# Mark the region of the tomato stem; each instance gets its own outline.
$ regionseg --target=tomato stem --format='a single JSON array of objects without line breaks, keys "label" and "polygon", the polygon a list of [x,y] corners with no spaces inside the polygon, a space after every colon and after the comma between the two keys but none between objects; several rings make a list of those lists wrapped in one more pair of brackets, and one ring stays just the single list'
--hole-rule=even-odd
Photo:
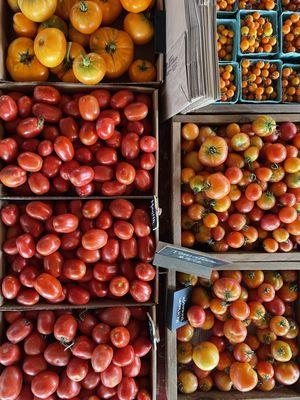
[{"label": "tomato stem", "polygon": [[80,3],[79,7],[81,12],[86,12],[88,11],[88,7],[85,2],[84,0],[81,0]]},{"label": "tomato stem", "polygon": [[27,49],[27,51],[23,53],[19,53],[19,62],[27,65],[31,63],[34,57],[34,55],[30,55],[29,53],[29,49]]},{"label": "tomato stem", "polygon": [[84,55],[82,52],[82,62],[84,67],[88,67],[92,64],[91,63],[90,59],[88,55]]},{"label": "tomato stem", "polygon": [[115,53],[117,48],[116,43],[112,41],[112,42],[106,44],[105,49],[105,51],[109,54],[113,54]]}]

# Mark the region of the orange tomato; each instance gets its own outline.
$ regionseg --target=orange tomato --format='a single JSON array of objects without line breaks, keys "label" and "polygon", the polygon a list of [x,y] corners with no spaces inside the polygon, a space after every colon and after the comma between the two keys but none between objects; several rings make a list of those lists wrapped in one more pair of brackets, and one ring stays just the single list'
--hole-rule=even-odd
[{"label": "orange tomato", "polygon": [[56,28],[46,28],[38,33],[34,41],[34,51],[36,56],[40,62],[48,68],[52,68],[57,67],[61,63],[62,63],[65,56],[66,55],[67,45],[66,39],[62,31]]},{"label": "orange tomato", "polygon": [[68,42],[67,50],[66,55],[62,63],[55,68],[51,68],[51,72],[57,75],[60,80],[64,82],[74,82],[72,83],[78,82],[78,81],[75,76],[72,68],[75,58],[81,55],[86,53],[84,49],[80,44],[73,42]]},{"label": "orange tomato", "polygon": [[156,69],[154,65],[150,62],[146,60],[140,59],[136,59],[138,60],[133,61],[128,70],[130,80],[133,82],[139,82],[137,83],[146,82],[150,82],[155,81],[156,77]]},{"label": "orange tomato", "polygon": [[292,302],[297,300],[298,296],[298,287],[297,283],[293,282],[291,283],[284,283],[282,287],[279,289],[278,294],[278,295],[283,301],[288,302]]},{"label": "orange tomato", "polygon": [[276,123],[274,119],[272,117],[268,116],[260,116],[254,120],[252,124],[252,128],[256,135],[262,137],[268,136],[275,132],[276,127]]},{"label": "orange tomato", "polygon": [[247,271],[243,272],[243,280],[246,285],[250,288],[257,288],[263,283],[264,279],[264,272],[260,270],[254,270],[252,271]]},{"label": "orange tomato", "polygon": [[121,5],[122,3],[123,8],[129,12],[135,13],[139,13],[144,11],[151,6],[151,1],[153,0],[121,0]]},{"label": "orange tomato", "polygon": [[264,280],[265,282],[270,284],[274,287],[275,291],[278,291],[283,285],[283,281],[282,277],[279,272],[267,271],[264,274]]},{"label": "orange tomato", "polygon": [[206,196],[211,199],[216,200],[218,200],[228,195],[230,191],[231,187],[231,186],[227,178],[221,173],[217,172],[208,176],[205,182],[204,188]]},{"label": "orange tomato", "polygon": [[134,46],[131,38],[126,32],[112,28],[100,28],[90,36],[90,47],[92,51],[101,55],[105,61],[106,69],[106,76],[111,79],[117,78],[124,74],[128,69],[133,60]]},{"label": "orange tomato", "polygon": [[191,297],[191,301],[193,305],[197,305],[202,307],[205,309],[209,308],[210,306],[210,297],[207,290],[205,288],[197,286],[193,288]]},{"label": "orange tomato", "polygon": [[196,391],[198,386],[198,380],[196,375],[192,372],[188,370],[183,370],[179,372],[177,381],[178,383],[178,388],[181,393],[188,394],[192,393]]},{"label": "orange tomato", "polygon": [[189,274],[180,272],[177,275],[177,279],[179,283],[183,284],[185,286],[195,286],[197,283],[198,279],[196,275]]},{"label": "orange tomato", "polygon": [[291,385],[297,382],[300,374],[299,367],[295,362],[279,362],[274,365],[275,376],[276,380],[280,383],[284,385]]},{"label": "orange tomato", "polygon": [[274,369],[271,363],[269,362],[263,361],[259,361],[256,367],[256,369],[260,377],[264,380],[268,380],[274,377]]},{"label": "orange tomato", "polygon": [[88,0],[81,0],[74,4],[70,11],[69,17],[72,24],[75,29],[80,32],[84,34],[91,34],[96,31],[99,27],[101,23],[102,19],[102,12],[100,6],[96,2]]},{"label": "orange tomato", "polygon": [[133,41],[135,45],[144,45],[150,42],[154,35],[154,29],[152,24],[149,18],[145,15],[141,13],[135,14],[137,13],[128,13],[125,18],[123,24],[124,31],[128,33]]},{"label": "orange tomato", "polygon": [[36,81],[43,82],[47,80],[49,75],[49,71],[45,66],[41,64],[35,55],[34,50],[34,45],[32,40],[28,38],[21,37],[16,39],[11,42],[8,48],[6,60],[6,66],[9,73],[11,77],[14,81],[25,82],[29,82]]},{"label": "orange tomato", "polygon": [[268,302],[273,300],[275,296],[275,291],[274,287],[270,284],[266,283],[262,283],[258,288],[258,295],[264,302]]},{"label": "orange tomato", "polygon": [[176,333],[177,337],[177,341],[178,340],[182,342],[189,342],[192,338],[194,334],[194,328],[189,324],[187,324],[177,329]]},{"label": "orange tomato", "polygon": [[89,46],[89,40],[90,36],[88,35],[83,34],[75,29],[72,25],[71,27],[70,25],[68,35],[69,33],[69,39],[73,42],[75,42],[81,45],[86,48],[87,47]]},{"label": "orange tomato", "polygon": [[276,361],[286,362],[290,360],[292,357],[292,352],[290,347],[289,344],[283,341],[279,340],[276,340],[271,343],[271,351],[272,355]]},{"label": "orange tomato", "polygon": [[244,342],[245,339],[247,335],[247,329],[245,325],[242,321],[233,319],[230,319],[224,322],[224,326],[223,328],[224,334],[229,341],[230,343],[235,344],[239,343]]},{"label": "orange tomato", "polygon": [[264,317],[266,311],[263,305],[258,301],[252,301],[248,303],[248,305],[250,309],[250,313],[249,318],[253,320],[258,320]]},{"label": "orange tomato", "polygon": [[247,343],[239,343],[235,345],[233,350],[233,354],[236,360],[236,361],[243,362],[250,362],[251,358],[254,353],[254,352]]},{"label": "orange tomato", "polygon": [[227,301],[231,301],[231,302],[238,299],[241,293],[241,287],[237,281],[233,279],[229,278],[220,278],[214,283],[213,287],[213,291],[216,296],[221,299]]},{"label": "orange tomato", "polygon": [[223,371],[215,371],[214,376],[214,383],[217,388],[221,391],[229,391],[232,389],[232,385],[233,385],[227,373]]},{"label": "orange tomato", "polygon": [[228,146],[226,141],[222,137],[216,136],[208,136],[204,141],[200,148],[198,155],[200,162],[204,165],[210,167],[217,167],[225,162],[228,154]]},{"label": "orange tomato", "polygon": [[120,2],[120,0],[97,0],[97,3],[101,9],[102,13],[102,25],[104,26],[113,24],[117,18],[118,18],[122,11],[122,6]]},{"label": "orange tomato", "polygon": [[192,356],[193,348],[191,343],[187,342],[179,342],[177,345],[177,362],[183,364],[187,364],[191,362],[192,360]]},{"label": "orange tomato", "polygon": [[56,15],[63,19],[68,20],[69,18],[70,13],[71,9],[76,2],[78,2],[78,0],[57,0],[57,6],[55,12]]},{"label": "orange tomato", "polygon": [[275,316],[271,318],[270,323],[270,329],[278,336],[285,336],[289,331],[290,327],[289,322],[285,317],[281,316]]},{"label": "orange tomato", "polygon": [[216,368],[220,371],[223,371],[230,367],[230,365],[234,362],[234,358],[231,352],[225,350],[225,351],[219,353],[219,362]]},{"label": "orange tomato", "polygon": [[238,299],[231,303],[230,307],[229,308],[230,313],[234,319],[240,320],[243,321],[249,317],[250,313],[250,309],[248,305],[245,301],[241,300]]},{"label": "orange tomato", "polygon": [[206,392],[211,390],[213,386],[213,381],[211,377],[212,376],[208,376],[203,378],[198,379],[198,386],[200,391],[202,392]]},{"label": "orange tomato", "polygon": [[36,22],[42,22],[48,19],[52,15],[54,14],[57,4],[57,0],[18,0],[18,5],[22,13],[30,20]]},{"label": "orange tomato", "polygon": [[105,76],[106,67],[104,59],[98,54],[94,53],[90,53],[86,55],[80,55],[75,58],[73,62],[73,72],[77,80],[82,83],[92,85],[98,84]]},{"label": "orange tomato", "polygon": [[251,367],[249,363],[245,362],[236,362],[231,365],[230,370],[230,378],[234,385],[236,389],[242,392],[246,392],[251,390],[254,389],[258,382],[258,379],[256,371],[252,368]]},{"label": "orange tomato", "polygon": [[28,19],[25,15],[20,12],[18,12],[14,14],[13,19],[13,28],[17,36],[20,36],[30,38],[34,38],[36,34],[37,30],[37,23],[34,22]]}]

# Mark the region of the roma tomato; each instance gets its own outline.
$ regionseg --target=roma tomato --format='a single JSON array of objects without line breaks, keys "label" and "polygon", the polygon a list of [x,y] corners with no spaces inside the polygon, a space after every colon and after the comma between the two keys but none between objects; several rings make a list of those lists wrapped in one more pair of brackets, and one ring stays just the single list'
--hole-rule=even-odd
[{"label": "roma tomato", "polygon": [[94,350],[92,355],[91,362],[92,366],[96,373],[97,372],[101,372],[105,371],[110,364],[113,358],[113,350],[109,345],[103,344],[99,344]]},{"label": "roma tomato", "polygon": [[7,366],[2,372],[0,376],[0,398],[4,400],[12,400],[17,399],[21,391],[22,387],[23,380],[22,371],[18,367],[14,366]]},{"label": "roma tomato", "polygon": [[5,121],[13,121],[17,116],[18,112],[18,108],[16,103],[13,98],[7,95],[3,95],[1,96],[0,97],[0,118]]}]

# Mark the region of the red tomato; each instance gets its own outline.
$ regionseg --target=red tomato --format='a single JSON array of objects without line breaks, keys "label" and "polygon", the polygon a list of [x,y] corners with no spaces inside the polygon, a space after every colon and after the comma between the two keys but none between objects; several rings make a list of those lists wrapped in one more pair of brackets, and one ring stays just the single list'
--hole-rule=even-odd
[{"label": "red tomato", "polygon": [[34,88],[33,96],[36,101],[40,101],[44,103],[52,104],[56,104],[60,103],[61,99],[61,95],[57,89],[51,86],[47,86],[39,85]]},{"label": "red tomato", "polygon": [[92,167],[86,166],[79,166],[79,167],[69,172],[69,178],[71,182],[74,186],[79,187],[79,188],[85,186],[91,182],[94,178],[94,171]]},{"label": "red tomato", "polygon": [[121,150],[123,157],[124,157],[129,160],[132,160],[137,158],[139,154],[140,150],[139,143],[139,138],[138,134],[134,133],[128,133],[123,137],[121,145]]},{"label": "red tomato", "polygon": [[71,348],[71,350],[72,354],[80,359],[87,360],[91,359],[93,350],[94,350],[95,346],[95,344],[89,337],[85,336],[78,336],[74,344]]},{"label": "red tomato", "polygon": [[31,385],[31,389],[33,394],[38,397],[41,398],[45,399],[53,394],[57,390],[59,383],[59,378],[58,374],[52,371],[44,371],[42,372],[41,372],[33,378]]},{"label": "red tomato", "polygon": [[86,289],[84,287],[78,286],[73,286],[68,289],[68,293],[67,296],[68,300],[71,304],[80,305],[84,305],[88,303],[90,299],[90,292]]},{"label": "red tomato", "polygon": [[135,398],[137,394],[138,390],[138,388],[136,384],[134,379],[130,377],[124,377],[118,387],[118,398],[121,400],[131,400]]},{"label": "red tomato", "polygon": [[111,330],[110,326],[104,323],[99,323],[94,327],[92,332],[92,336],[94,340],[97,344],[108,344],[110,341],[110,334]]},{"label": "red tomato", "polygon": [[80,97],[78,104],[80,113],[82,118],[87,121],[92,121],[96,120],[100,112],[100,109],[99,104],[97,98],[91,95],[84,95]]},{"label": "red tomato", "polygon": [[41,133],[44,127],[44,118],[28,117],[27,118],[21,119],[18,125],[17,126],[17,133],[24,138],[31,138],[35,137]]},{"label": "red tomato", "polygon": [[201,306],[195,305],[192,306],[188,308],[187,317],[189,322],[191,326],[195,328],[200,327],[204,324],[205,320],[205,314],[204,310]]},{"label": "red tomato", "polygon": [[32,108],[32,114],[36,117],[40,119],[44,119],[42,120],[49,123],[58,123],[60,120],[62,116],[62,112],[59,108],[52,105],[40,103],[35,103]]},{"label": "red tomato", "polygon": [[134,101],[134,95],[131,91],[124,89],[125,90],[120,90],[113,95],[110,100],[110,106],[115,109],[122,109]]},{"label": "red tomato", "polygon": [[121,162],[117,165],[116,170],[116,179],[122,184],[129,185],[135,181],[136,173],[134,167],[130,164],[126,162]]},{"label": "red tomato", "polygon": [[152,136],[146,135],[147,136],[143,136],[140,141],[140,149],[146,153],[152,153],[156,151],[157,151],[157,143],[156,138]]},{"label": "red tomato", "polygon": [[13,161],[16,157],[18,153],[18,146],[16,141],[12,138],[6,138],[0,141],[0,158],[5,161],[8,162],[9,162]]},{"label": "red tomato", "polygon": [[113,349],[109,346],[105,344],[100,344],[98,345],[97,345],[93,352],[92,356],[91,361],[92,366],[96,373],[97,372],[101,372],[105,371],[110,364],[113,358]]},{"label": "red tomato", "polygon": [[147,282],[140,280],[134,280],[130,285],[130,293],[134,300],[138,302],[146,302],[150,299],[152,291],[151,287],[148,282]]},{"label": "red tomato", "polygon": [[52,208],[49,204],[39,201],[34,201],[29,203],[28,203],[26,207],[26,212],[33,218],[44,221],[51,217],[52,213]]},{"label": "red tomato", "polygon": [[72,341],[75,338],[77,330],[78,324],[76,320],[72,315],[68,314],[64,314],[58,318],[55,323],[54,328],[54,335],[57,340],[63,343],[67,343]]},{"label": "red tomato", "polygon": [[45,256],[49,255],[55,252],[59,249],[61,242],[59,236],[55,234],[50,234],[43,236],[38,242],[36,248],[37,252],[42,255]]},{"label": "red tomato", "polygon": [[127,366],[133,362],[135,355],[134,349],[131,345],[127,345],[127,346],[117,349],[114,352],[112,361],[114,365],[121,367]]},{"label": "red tomato", "polygon": [[24,344],[24,352],[28,355],[37,355],[43,353],[44,350],[46,346],[46,344],[42,336],[37,332],[33,332],[25,339]]},{"label": "red tomato", "polygon": [[100,321],[107,324],[112,327],[123,326],[127,326],[128,323],[130,318],[130,309],[126,307],[122,306],[115,306],[117,307],[109,308],[105,308],[100,310],[98,314],[98,317]]},{"label": "red tomato", "polygon": [[11,97],[7,95],[3,95],[1,96],[0,97],[0,118],[5,121],[13,121],[17,116],[18,112],[18,108],[15,100]]},{"label": "red tomato", "polygon": [[20,348],[17,344],[9,343],[11,342],[6,342],[1,345],[0,346],[0,363],[5,366],[9,366],[14,364],[18,362],[21,358],[21,352]]},{"label": "red tomato", "polygon": [[55,315],[53,311],[47,310],[43,310],[38,313],[37,322],[37,329],[39,333],[46,335],[53,333],[54,326],[55,322]]},{"label": "red tomato", "polygon": [[113,329],[112,329],[110,333],[110,338],[111,342],[114,346],[118,348],[122,348],[128,345],[129,344],[130,336],[128,329],[127,329],[124,327],[117,327]]},{"label": "red tomato", "polygon": [[72,357],[66,369],[66,373],[69,379],[73,381],[78,382],[82,381],[86,376],[88,372],[89,364],[87,360],[84,360],[76,357]]},{"label": "red tomato", "polygon": [[150,281],[154,279],[156,273],[154,268],[151,264],[147,263],[138,263],[135,268],[135,273],[137,277],[141,280],[146,281]]},{"label": "red tomato", "polygon": [[101,117],[101,114],[98,120],[97,119],[96,127],[96,131],[99,138],[103,140],[107,140],[111,138],[113,136],[115,129],[115,120],[111,118],[107,117]]},{"label": "red tomato", "polygon": [[1,290],[2,290],[2,295],[7,299],[12,299],[16,298],[21,287],[21,284],[17,277],[16,277],[12,275],[9,275],[3,278]]},{"label": "red tomato", "polygon": [[101,189],[103,195],[106,196],[112,197],[113,196],[120,196],[124,194],[126,190],[126,185],[119,183],[121,182],[116,181],[113,181],[109,182],[104,182]]},{"label": "red tomato", "polygon": [[107,233],[103,230],[99,229],[92,229],[88,231],[82,236],[82,245],[85,249],[90,250],[97,250],[103,247],[107,244],[108,237]]},{"label": "red tomato", "polygon": [[81,388],[81,387],[80,383],[70,380],[64,371],[60,376],[59,385],[57,389],[57,394],[59,398],[66,399],[76,398],[80,392]]},{"label": "red tomato", "polygon": [[147,117],[148,111],[148,106],[145,104],[140,102],[136,102],[129,105],[127,105],[124,109],[124,113],[126,117],[129,121],[138,121],[142,120]]},{"label": "red tomato", "polygon": [[26,173],[27,172],[17,166],[11,165],[12,166],[7,166],[2,169],[0,173],[0,179],[3,185],[11,188],[15,188],[20,186],[24,184],[25,183],[27,178]]},{"label": "red tomato", "polygon": [[110,292],[115,296],[120,297],[124,296],[128,293],[129,289],[129,284],[128,280],[124,277],[120,276],[116,276],[118,277],[114,277],[110,282],[109,287]]},{"label": "red tomato", "polygon": [[106,108],[109,104],[111,96],[109,90],[103,89],[97,89],[89,93],[96,98],[101,109],[102,108]]},{"label": "red tomato", "polygon": [[0,398],[4,400],[13,400],[17,399],[21,391],[23,379],[22,372],[19,367],[13,366],[7,366],[2,372],[0,376]]},{"label": "red tomato", "polygon": [[68,117],[60,119],[59,124],[60,134],[68,139],[72,142],[73,142],[78,139],[79,135],[78,130],[78,126],[74,118],[72,117]]},{"label": "red tomato", "polygon": [[34,284],[34,287],[37,292],[43,297],[50,301],[55,300],[61,296],[62,292],[62,288],[61,284],[56,278],[51,275],[46,273],[41,273],[43,274],[39,275]]},{"label": "red tomato", "polygon": [[122,369],[118,366],[115,365],[111,363],[106,369],[100,373],[100,378],[103,385],[109,388],[113,388],[117,386],[121,382],[122,378]]},{"label": "red tomato", "polygon": [[40,355],[28,356],[24,357],[23,366],[23,371],[28,375],[32,377],[33,377],[46,370],[47,368],[47,364],[42,354],[38,354]]},{"label": "red tomato", "polygon": [[44,357],[48,364],[49,364],[56,367],[60,367],[68,365],[71,355],[70,349],[66,349],[64,345],[59,342],[55,342],[48,344],[48,345],[44,352]]},{"label": "red tomato", "polygon": [[99,384],[100,380],[100,378],[99,374],[94,371],[92,370],[94,369],[90,369],[88,372],[88,373],[81,383],[82,387],[89,390],[95,389]]},{"label": "red tomato", "polygon": [[35,304],[38,303],[39,299],[39,294],[33,289],[20,289],[20,290],[17,297],[17,301],[18,303],[23,305],[30,306]]}]

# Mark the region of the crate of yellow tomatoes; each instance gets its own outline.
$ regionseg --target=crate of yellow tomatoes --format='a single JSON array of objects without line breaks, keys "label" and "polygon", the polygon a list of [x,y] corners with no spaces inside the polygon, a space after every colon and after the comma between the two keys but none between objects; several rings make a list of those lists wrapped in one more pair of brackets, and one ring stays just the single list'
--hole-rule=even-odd
[{"label": "crate of yellow tomatoes", "polygon": [[163,55],[155,53],[155,19],[162,6],[161,1],[143,0],[130,1],[126,0],[5,0],[1,2],[2,44],[5,64],[0,69],[2,73],[1,80],[10,80],[20,82],[30,82],[61,81],[69,83],[97,84],[101,81],[123,83],[127,82],[159,84],[162,80],[163,60]]}]

